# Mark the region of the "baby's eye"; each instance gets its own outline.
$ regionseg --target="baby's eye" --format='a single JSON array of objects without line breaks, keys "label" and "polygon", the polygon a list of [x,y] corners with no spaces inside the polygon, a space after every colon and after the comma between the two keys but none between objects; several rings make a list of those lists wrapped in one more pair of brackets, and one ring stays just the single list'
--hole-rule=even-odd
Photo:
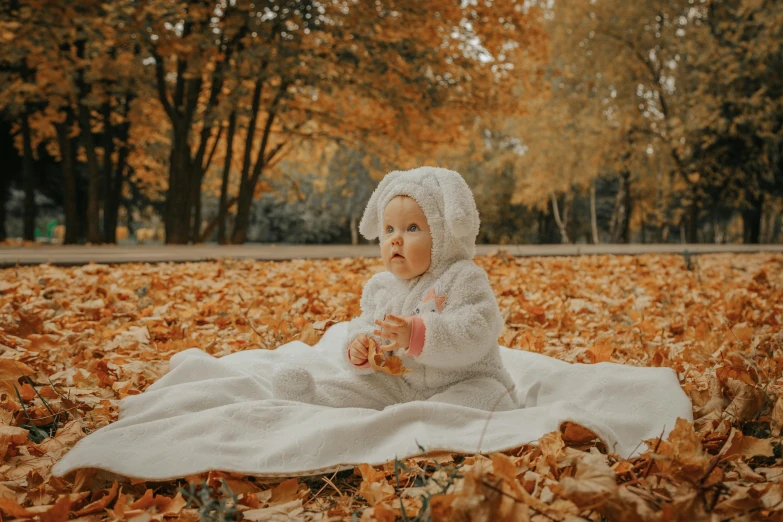
[{"label": "baby's eye", "polygon": [[393,228],[392,226],[387,226],[387,233],[390,233]]},{"label": "baby's eye", "polygon": [[409,226],[409,231],[410,229],[416,227],[414,228],[418,229],[418,226],[414,224],[413,226],[412,224],[410,228]]}]

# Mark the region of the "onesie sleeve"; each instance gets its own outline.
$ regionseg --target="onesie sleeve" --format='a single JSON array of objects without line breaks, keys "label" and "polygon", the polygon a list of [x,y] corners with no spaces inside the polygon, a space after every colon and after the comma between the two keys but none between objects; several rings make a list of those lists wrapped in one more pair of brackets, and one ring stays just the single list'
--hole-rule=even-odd
[{"label": "onesie sleeve", "polygon": [[372,332],[377,328],[374,323],[375,311],[375,294],[383,288],[387,272],[380,272],[372,277],[365,283],[360,301],[361,315],[349,321],[347,328],[346,343],[342,350],[343,356],[349,368],[353,373],[362,374],[370,374],[375,372],[368,362],[361,366],[354,365],[350,360],[348,352],[348,348],[352,340],[363,334],[375,339],[377,342],[377,338]]},{"label": "onesie sleeve", "polygon": [[[425,312],[421,315],[419,324],[414,322],[412,332],[412,343],[406,354],[421,363],[436,368],[459,368],[473,364],[482,359],[497,342],[504,323],[494,294],[485,271],[476,265],[466,265],[445,290],[447,297],[445,309],[441,312]],[[423,336],[423,342],[418,338]]]}]

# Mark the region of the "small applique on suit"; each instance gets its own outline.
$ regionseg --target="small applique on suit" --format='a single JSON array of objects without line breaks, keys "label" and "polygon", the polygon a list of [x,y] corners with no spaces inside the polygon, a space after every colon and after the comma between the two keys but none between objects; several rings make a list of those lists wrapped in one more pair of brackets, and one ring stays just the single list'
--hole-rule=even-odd
[{"label": "small applique on suit", "polygon": [[439,282],[427,292],[414,312],[414,314],[418,315],[424,311],[437,312],[443,312],[447,298],[442,289],[442,285]]}]

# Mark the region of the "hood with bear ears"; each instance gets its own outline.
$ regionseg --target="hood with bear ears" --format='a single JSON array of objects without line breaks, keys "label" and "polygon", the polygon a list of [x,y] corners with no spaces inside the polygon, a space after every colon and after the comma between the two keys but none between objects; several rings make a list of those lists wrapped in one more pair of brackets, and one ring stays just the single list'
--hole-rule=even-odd
[{"label": "hood with bear ears", "polygon": [[371,196],[359,225],[359,231],[368,240],[382,238],[383,212],[390,200],[396,196],[402,195],[411,197],[419,204],[427,219],[432,239],[432,247],[430,267],[421,277],[427,280],[439,277],[446,268],[456,261],[472,259],[475,255],[475,243],[480,223],[478,211],[470,188],[458,172],[442,168],[425,166],[406,171],[391,171],[383,178]]}]

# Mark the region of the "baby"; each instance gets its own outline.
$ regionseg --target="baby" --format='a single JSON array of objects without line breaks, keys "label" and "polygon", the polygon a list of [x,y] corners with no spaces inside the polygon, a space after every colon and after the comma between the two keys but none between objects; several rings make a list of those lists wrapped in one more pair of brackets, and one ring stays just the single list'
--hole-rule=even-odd
[{"label": "baby", "polygon": [[[479,215],[470,189],[458,172],[433,167],[422,167],[408,171],[393,171],[386,175],[372,195],[360,223],[360,232],[369,240],[380,237],[381,255],[386,271],[376,274],[365,284],[360,302],[362,314],[348,323],[344,359],[351,373],[316,381],[306,369],[295,367],[282,367],[273,378],[274,396],[279,398],[329,406],[381,409],[396,403],[420,400],[455,404],[485,410],[508,410],[518,407],[512,379],[503,365],[497,341],[504,322],[485,272],[472,261],[479,227]],[[411,371],[399,377],[372,370],[368,360],[369,338],[374,339],[382,351],[394,351]]]}]

